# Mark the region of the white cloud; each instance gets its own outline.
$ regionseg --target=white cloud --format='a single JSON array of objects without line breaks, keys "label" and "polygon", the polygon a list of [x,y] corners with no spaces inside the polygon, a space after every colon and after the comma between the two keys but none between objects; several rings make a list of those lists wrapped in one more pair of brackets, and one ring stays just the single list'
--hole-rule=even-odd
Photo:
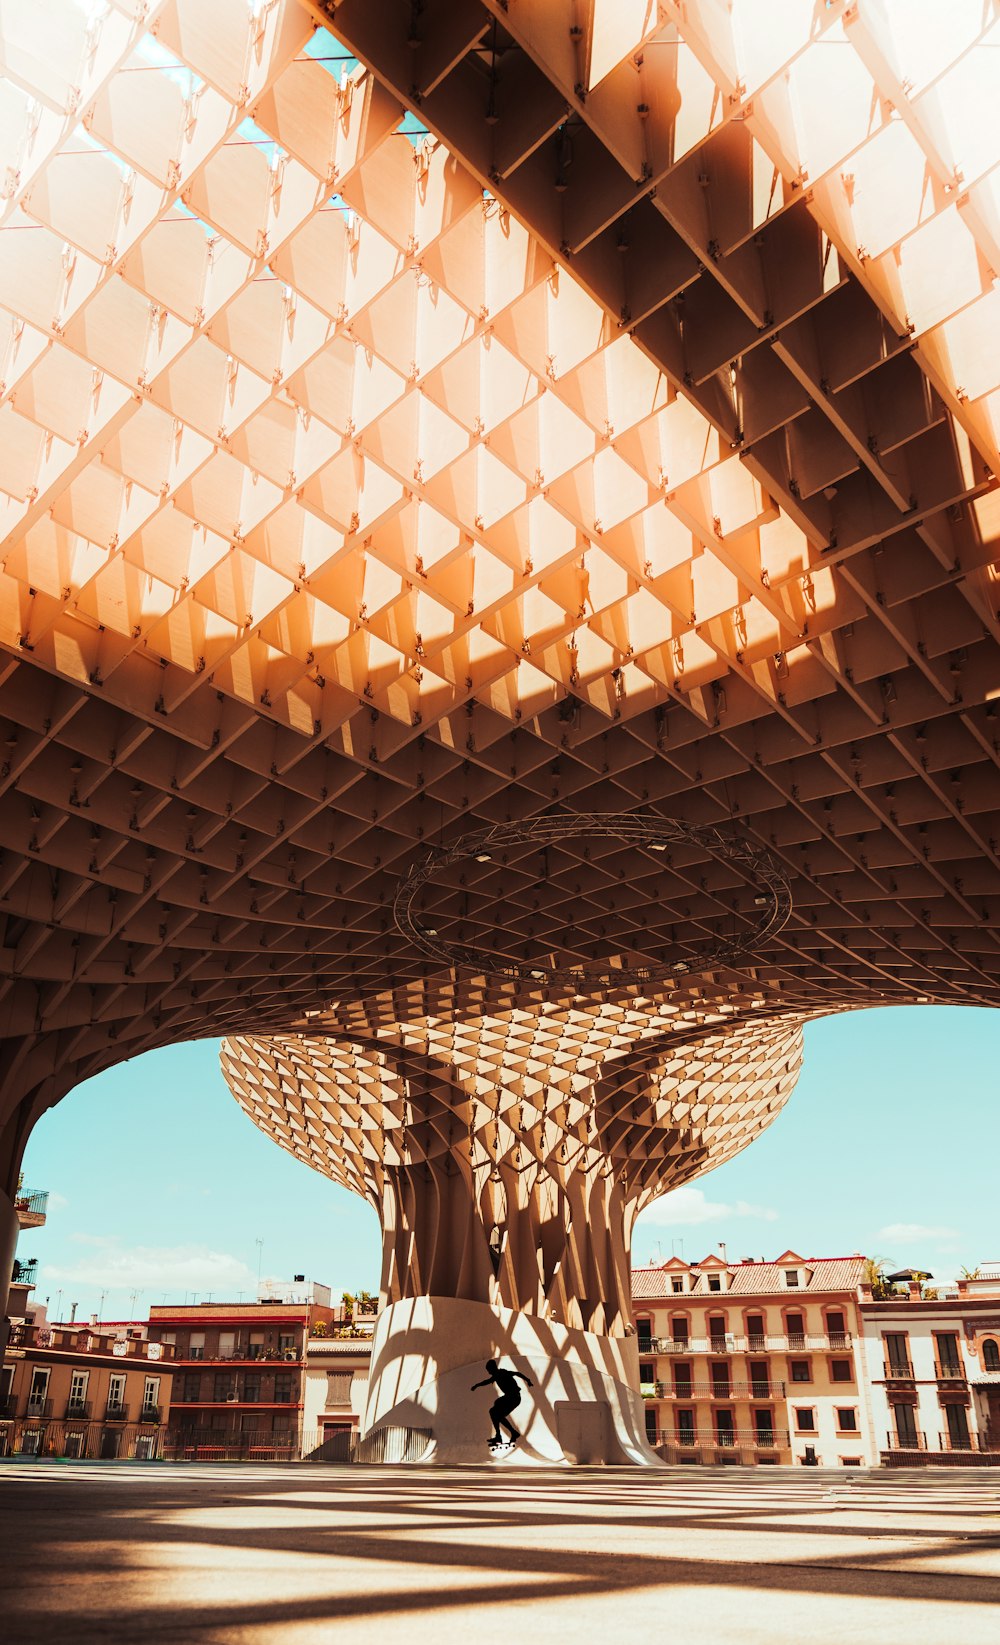
[{"label": "white cloud", "polygon": [[734,1203],[714,1202],[708,1200],[700,1188],[687,1186],[676,1189],[664,1195],[640,1214],[639,1228],[653,1224],[673,1227],[694,1226],[737,1219],[751,1219],[772,1222],[778,1220],[778,1211],[739,1200]]},{"label": "white cloud", "polygon": [[257,1276],[239,1257],[201,1245],[187,1244],[172,1246],[123,1246],[118,1236],[72,1235],[73,1242],[90,1253],[69,1264],[43,1264],[40,1280],[67,1289],[73,1286],[98,1288],[109,1291],[146,1290],[173,1293],[189,1291],[231,1295],[234,1299],[239,1291],[255,1292]]},{"label": "white cloud", "polygon": [[951,1227],[916,1223],[897,1222],[887,1225],[876,1232],[876,1239],[890,1243],[925,1240],[933,1242],[948,1241],[959,1238],[959,1231]]}]

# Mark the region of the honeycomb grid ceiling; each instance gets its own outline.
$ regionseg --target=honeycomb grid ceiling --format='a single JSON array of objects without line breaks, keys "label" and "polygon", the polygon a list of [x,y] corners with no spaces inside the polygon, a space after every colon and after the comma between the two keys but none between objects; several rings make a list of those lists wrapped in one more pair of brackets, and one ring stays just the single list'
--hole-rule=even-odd
[{"label": "honeycomb grid ceiling", "polygon": [[[995,4],[785,3],[710,5],[361,0],[38,0],[0,15],[0,791],[0,1016],[10,1157],[38,1112],[82,1077],[149,1046],[195,1036],[321,1029],[402,1040],[405,1023],[536,1021],[552,1002],[403,952],[389,912],[396,886],[428,846],[491,823],[558,811],[637,811],[734,826],[779,857],[792,884],[793,917],[745,970],[686,980],[656,999],[587,1000],[573,1031],[648,1037],[729,1009],[808,1014],[891,1000],[996,1003],[1000,971],[997,741],[1000,130],[994,117],[1000,35]],[[750,916],[754,889],[732,864],[676,850],[669,863],[584,840],[553,857],[548,880],[525,854],[428,895],[444,930],[512,944],[565,943],[583,961],[698,939]]]}]

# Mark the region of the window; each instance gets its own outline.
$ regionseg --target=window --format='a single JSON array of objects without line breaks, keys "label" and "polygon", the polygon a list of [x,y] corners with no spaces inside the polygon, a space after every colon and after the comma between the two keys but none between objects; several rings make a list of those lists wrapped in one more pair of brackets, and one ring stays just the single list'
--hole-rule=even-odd
[{"label": "window", "polygon": [[861,1467],[861,1457],[843,1457],[841,1460],[842,1465],[846,1467]]},{"label": "window", "polygon": [[256,1403],[260,1401],[261,1393],[261,1377],[259,1372],[247,1372],[244,1377],[243,1396],[244,1403]]},{"label": "window", "polygon": [[85,1413],[89,1372],[85,1370],[74,1370],[71,1377],[71,1382],[67,1408],[67,1415],[81,1415]]},{"label": "window", "polygon": [[712,1389],[713,1397],[730,1398],[730,1369],[728,1363],[713,1363],[711,1367]]},{"label": "window", "polygon": [[800,1432],[814,1432],[816,1428],[815,1413],[812,1408],[795,1408],[794,1414],[796,1429]]},{"label": "window", "polygon": [[754,1419],[757,1445],[774,1446],[774,1435],[773,1412],[769,1409],[765,1410],[757,1409],[754,1413]]},{"label": "window", "polygon": [[908,1333],[885,1333],[884,1338],[888,1376],[893,1377],[912,1377],[912,1372],[908,1348]]},{"label": "window", "polygon": [[326,1403],[327,1407],[350,1404],[352,1377],[350,1373],[327,1373],[327,1384]]},{"label": "window", "polygon": [[799,1285],[799,1271],[796,1269],[785,1270],[784,1276],[786,1287],[791,1288],[797,1288]]},{"label": "window", "polygon": [[682,1278],[672,1278],[672,1294],[683,1294],[684,1288],[684,1283]]},{"label": "window", "polygon": [[708,1278],[708,1290],[714,1292],[720,1292],[722,1288],[721,1277],[718,1275],[710,1275]]},{"label": "window", "polygon": [[235,1332],[220,1332],[218,1344],[218,1358],[223,1359],[231,1359],[235,1357]]},{"label": "window", "polygon": [[160,1377],[148,1376],[145,1379],[142,1406],[143,1411],[155,1411],[158,1407]]},{"label": "window", "polygon": [[647,1441],[652,1444],[656,1444],[658,1437],[657,1411],[655,1407],[647,1407],[645,1411],[645,1429]]},{"label": "window", "polygon": [[900,1447],[907,1448],[917,1448],[918,1440],[913,1407],[907,1403],[902,1403],[894,1405],[894,1413],[896,1429],[897,1442]]},{"label": "window", "polygon": [[264,1353],[264,1336],[263,1332],[251,1332],[249,1337],[248,1358],[255,1359],[263,1357]]},{"label": "window", "polygon": [[995,1340],[987,1339],[983,1346],[983,1360],[984,1368],[988,1371],[1000,1371],[1000,1348]]},{"label": "window", "polygon": [[712,1315],[709,1319],[709,1336],[713,1345],[725,1343],[726,1327],[725,1315]]},{"label": "window", "polygon": [[640,1383],[649,1384],[655,1382],[655,1366],[652,1362],[642,1361],[639,1368]]},{"label": "window", "polygon": [[833,1346],[846,1346],[846,1325],[844,1312],[840,1310],[827,1310],[826,1317],[827,1334]]},{"label": "window", "polygon": [[673,1316],[671,1323],[672,1340],[677,1343],[687,1344],[689,1339],[689,1323],[687,1318],[683,1316]]},{"label": "window", "polygon": [[786,1316],[786,1328],[790,1347],[804,1347],[804,1316],[798,1312],[789,1312]]},{"label": "window", "polygon": [[684,1445],[693,1445],[695,1441],[695,1429],[694,1412],[690,1409],[677,1409],[676,1414],[676,1431],[679,1444]]},{"label": "window", "polygon": [[935,1333],[936,1355],[939,1375],[956,1377],[961,1375],[962,1368],[958,1344],[958,1337],[956,1333]]},{"label": "window", "polygon": [[291,1373],[278,1373],[275,1377],[275,1388],[274,1395],[276,1403],[290,1402],[293,1398],[292,1385],[293,1379]]},{"label": "window", "polygon": [[765,1325],[764,1316],[760,1314],[748,1314],[746,1327],[749,1340],[749,1345],[752,1351],[763,1348],[765,1343]]},{"label": "window", "polygon": [[735,1443],[734,1420],[732,1411],[722,1409],[715,1413],[717,1443],[721,1446],[731,1446]]},{"label": "window", "polygon": [[297,1357],[296,1338],[294,1334],[288,1333],[280,1333],[278,1339],[278,1346],[279,1354],[284,1358],[293,1358]]},{"label": "window", "polygon": [[769,1365],[767,1361],[752,1361],[750,1365],[751,1389],[752,1398],[769,1398],[770,1390]]},{"label": "window", "polygon": [[830,1363],[830,1373],[832,1382],[854,1382],[853,1362],[849,1359],[832,1359]]},{"label": "window", "polygon": [[650,1319],[647,1317],[638,1319],[636,1323],[639,1349],[640,1353],[651,1351],[652,1339],[652,1327]]},{"label": "window", "polygon": [[228,1372],[217,1372],[213,1379],[213,1399],[217,1402],[229,1401],[231,1397],[234,1401],[237,1390],[235,1374]]},{"label": "window", "polygon": [[811,1361],[807,1359],[790,1360],[790,1378],[793,1383],[808,1383],[812,1381],[811,1368]]},{"label": "window", "polygon": [[675,1391],[678,1395],[684,1397],[691,1397],[692,1367],[687,1363],[674,1364],[673,1370]]},{"label": "window", "polygon": [[112,1374],[109,1378],[107,1409],[109,1414],[116,1412],[124,1413],[124,1403],[126,1383],[126,1378],[124,1374]]},{"label": "window", "polygon": [[32,1372],[28,1401],[28,1416],[42,1415],[46,1401],[50,1373],[47,1368],[35,1368]]},{"label": "window", "polygon": [[190,1336],[188,1357],[192,1359],[203,1359],[205,1347],[205,1332],[192,1332]]},{"label": "window", "polygon": [[970,1449],[970,1442],[967,1413],[964,1405],[950,1402],[945,1408],[949,1442],[949,1449]]},{"label": "window", "polygon": [[858,1431],[857,1413],[854,1408],[837,1408],[835,1412],[838,1430],[842,1432],[854,1432]]}]

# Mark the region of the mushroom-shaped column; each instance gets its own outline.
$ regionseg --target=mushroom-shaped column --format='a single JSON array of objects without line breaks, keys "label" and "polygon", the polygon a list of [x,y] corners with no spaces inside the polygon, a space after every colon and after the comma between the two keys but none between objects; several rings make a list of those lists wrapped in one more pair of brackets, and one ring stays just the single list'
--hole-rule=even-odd
[{"label": "mushroom-shaped column", "polygon": [[221,1053],[225,1079],[252,1120],[296,1156],[368,1199],[380,1214],[383,1230],[382,1302],[366,1416],[367,1426],[408,1425],[430,1431],[437,1461],[482,1460],[489,1435],[488,1400],[469,1388],[488,1359],[512,1365],[533,1381],[521,1404],[525,1459],[648,1461],[630,1310],[629,1244],[635,1215],[658,1194],[723,1161],[760,1133],[794,1086],[802,1050],[799,1020],[786,1018],[724,1030],[716,1026],[680,1047],[675,1034],[641,1040],[624,1053],[603,1056],[578,1042],[568,1058],[540,1062],[528,1034],[517,1057],[504,1024],[507,1056],[496,1055],[485,1023],[468,1032],[473,1047],[460,1056],[431,1054],[427,1038],[353,1040],[294,1035],[227,1040]]}]

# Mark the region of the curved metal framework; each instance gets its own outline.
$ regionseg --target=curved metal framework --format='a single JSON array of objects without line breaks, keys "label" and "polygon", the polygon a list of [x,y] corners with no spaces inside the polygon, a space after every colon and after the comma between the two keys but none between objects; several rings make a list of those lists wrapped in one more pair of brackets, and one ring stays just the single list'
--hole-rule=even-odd
[{"label": "curved metal framework", "polygon": [[[439,962],[528,983],[576,987],[582,991],[621,987],[623,983],[654,986],[691,974],[737,966],[746,961],[766,939],[783,928],[792,910],[789,880],[775,856],[757,843],[716,825],[696,825],[676,819],[624,814],[583,814],[553,814],[462,835],[448,847],[432,852],[403,880],[392,904],[398,930],[420,951]],[[459,863],[492,861],[493,855],[521,845],[538,847],[588,836],[615,839],[645,852],[665,852],[671,845],[697,845],[709,856],[735,864],[754,885],[757,920],[748,932],[687,948],[656,966],[629,965],[624,960],[613,968],[545,966],[442,939],[418,914],[415,904],[421,892],[444,870]]]}]

